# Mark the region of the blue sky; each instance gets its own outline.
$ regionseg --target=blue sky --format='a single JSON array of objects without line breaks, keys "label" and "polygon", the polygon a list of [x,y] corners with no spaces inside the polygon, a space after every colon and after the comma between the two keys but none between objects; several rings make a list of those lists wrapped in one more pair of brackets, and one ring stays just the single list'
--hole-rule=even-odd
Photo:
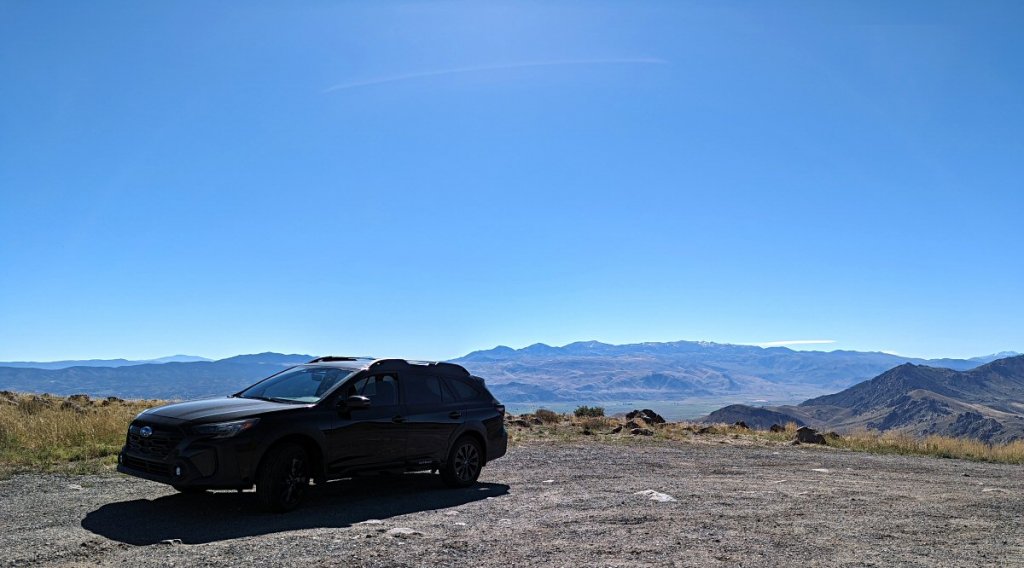
[{"label": "blue sky", "polygon": [[517,2],[91,3],[3,1],[0,15],[0,360],[157,356],[184,352],[214,357],[267,350],[447,358],[485,347],[596,339],[613,343],[694,339],[739,343],[803,340],[834,341],[804,347],[882,350],[917,356],[964,356],[1024,348],[1024,224],[1023,8],[1017,2]]}]

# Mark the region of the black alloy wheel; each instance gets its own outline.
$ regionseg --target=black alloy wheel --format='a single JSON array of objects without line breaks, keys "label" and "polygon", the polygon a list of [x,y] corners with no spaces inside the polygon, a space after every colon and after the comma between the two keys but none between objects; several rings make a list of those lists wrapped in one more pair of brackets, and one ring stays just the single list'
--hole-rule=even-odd
[{"label": "black alloy wheel", "polygon": [[258,500],[264,509],[274,512],[285,512],[296,508],[301,502],[309,485],[310,475],[308,458],[305,451],[301,446],[289,444],[273,449],[265,459],[257,475],[256,490]]},{"label": "black alloy wheel", "polygon": [[480,474],[482,466],[482,452],[479,444],[473,437],[465,436],[456,441],[451,450],[447,461],[441,469],[442,480],[448,485],[455,487],[468,487],[475,483]]}]

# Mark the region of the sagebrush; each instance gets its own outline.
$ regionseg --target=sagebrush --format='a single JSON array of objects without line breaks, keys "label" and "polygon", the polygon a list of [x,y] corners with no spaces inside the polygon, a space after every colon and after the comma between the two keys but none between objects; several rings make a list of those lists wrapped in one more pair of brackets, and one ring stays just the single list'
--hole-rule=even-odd
[{"label": "sagebrush", "polygon": [[581,405],[575,409],[574,414],[577,418],[590,417],[601,417],[605,416],[605,411],[603,407]]}]

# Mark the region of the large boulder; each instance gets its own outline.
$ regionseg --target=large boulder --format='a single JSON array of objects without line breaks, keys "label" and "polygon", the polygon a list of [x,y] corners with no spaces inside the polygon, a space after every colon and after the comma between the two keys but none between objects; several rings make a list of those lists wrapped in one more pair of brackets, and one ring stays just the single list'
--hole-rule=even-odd
[{"label": "large boulder", "polygon": [[825,437],[814,429],[806,426],[797,429],[794,439],[796,441],[803,444],[825,444],[826,442]]},{"label": "large boulder", "polygon": [[83,407],[76,403],[69,400],[61,401],[60,408],[62,410],[66,410],[71,411],[77,413],[83,413],[86,411]]},{"label": "large boulder", "polygon": [[630,420],[638,418],[650,424],[662,424],[667,421],[660,415],[650,409],[643,409],[641,410],[633,410],[626,415],[626,418]]}]

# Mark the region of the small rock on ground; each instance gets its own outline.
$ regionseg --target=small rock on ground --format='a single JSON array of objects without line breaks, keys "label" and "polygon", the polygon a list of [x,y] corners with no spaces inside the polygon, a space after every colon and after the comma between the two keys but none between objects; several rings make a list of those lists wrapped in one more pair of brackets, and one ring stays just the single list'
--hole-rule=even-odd
[{"label": "small rock on ground", "polygon": [[399,538],[408,538],[418,536],[422,536],[423,533],[407,527],[397,527],[387,531],[387,535],[392,537]]},{"label": "small rock on ground", "polygon": [[640,491],[633,493],[636,495],[641,495],[648,496],[649,500],[660,502],[673,502],[677,500],[670,495],[660,492],[653,490],[649,489]]}]

